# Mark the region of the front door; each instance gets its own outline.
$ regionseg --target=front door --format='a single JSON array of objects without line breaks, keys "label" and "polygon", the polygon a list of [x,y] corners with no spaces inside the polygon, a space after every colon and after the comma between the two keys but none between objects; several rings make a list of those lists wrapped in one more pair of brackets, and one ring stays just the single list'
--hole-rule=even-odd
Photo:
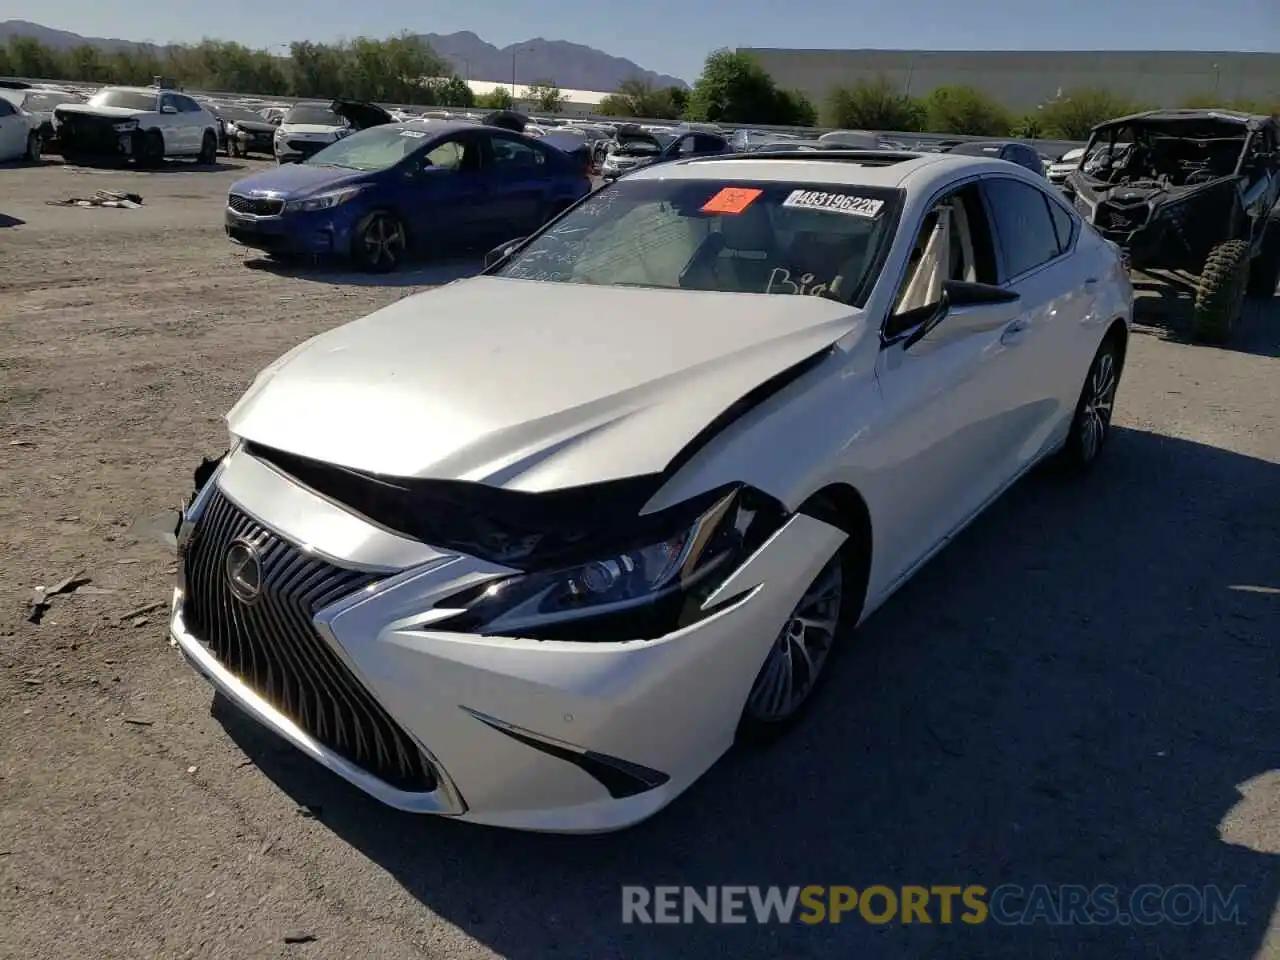
[{"label": "front door", "polygon": [[[485,179],[480,136],[468,131],[434,142],[426,151],[414,154],[405,173],[410,181],[404,192],[404,206],[411,237],[416,246],[440,253],[457,253],[483,244],[486,234],[483,225],[489,192]],[[402,130],[400,136],[410,138],[427,136],[423,131]]]},{"label": "front door", "polygon": [[897,474],[882,526],[901,532],[886,544],[885,566],[891,582],[901,579],[979,509],[1003,486],[1011,439],[1004,367],[1010,360],[1001,339],[1018,306],[1010,304],[1006,315],[997,310],[956,311],[916,342],[909,342],[916,318],[926,318],[942,298],[942,281],[994,282],[997,277],[993,240],[979,189],[975,183],[941,199],[916,230],[917,239],[910,265],[885,330],[887,341],[877,360],[876,374],[883,401],[886,425],[881,444],[886,465]]},{"label": "front door", "polygon": [[25,152],[25,145],[27,130],[26,122],[15,106],[7,98],[0,97],[0,162],[8,161],[20,158]]}]

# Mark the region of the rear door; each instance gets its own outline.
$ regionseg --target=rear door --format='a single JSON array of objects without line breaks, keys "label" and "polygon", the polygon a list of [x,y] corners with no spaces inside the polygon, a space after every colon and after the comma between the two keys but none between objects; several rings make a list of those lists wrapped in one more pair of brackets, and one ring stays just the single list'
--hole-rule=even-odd
[{"label": "rear door", "polygon": [[982,180],[996,238],[1001,285],[1020,294],[1020,315],[1001,333],[1000,346],[1013,361],[1000,367],[1000,381],[993,387],[1007,399],[1009,438],[1003,472],[1010,477],[1021,471],[1057,433],[1073,411],[1093,347],[1083,323],[1096,312],[1096,268],[1075,255],[1079,218],[1047,190],[1011,177],[995,176]]},{"label": "rear door", "polygon": [[481,224],[487,235],[495,243],[529,234],[545,221],[548,210],[548,194],[555,167],[554,162],[542,147],[516,135],[488,130],[484,135],[488,143],[488,164],[484,176],[489,188],[486,213]]}]

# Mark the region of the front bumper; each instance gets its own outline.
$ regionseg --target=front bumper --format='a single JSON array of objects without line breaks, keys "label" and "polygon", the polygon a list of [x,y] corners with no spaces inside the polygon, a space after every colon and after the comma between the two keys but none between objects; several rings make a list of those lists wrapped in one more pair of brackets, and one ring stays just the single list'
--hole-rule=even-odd
[{"label": "front bumper", "polygon": [[[324,766],[378,799],[402,810],[455,816],[472,822],[527,830],[592,833],[620,829],[650,817],[686,789],[730,746],[751,684],[797,598],[844,539],[844,533],[809,517],[794,516],[708,600],[712,604],[736,596],[725,608],[685,630],[651,641],[580,643],[477,636],[432,629],[438,603],[461,589],[507,571],[465,556],[445,554],[377,528],[293,483],[241,451],[228,458],[188,513],[183,582],[175,592],[169,635],[190,662],[231,700]],[[198,554],[203,511],[221,498],[249,523],[313,557],[334,557],[335,569],[368,571],[375,582],[314,612],[313,630],[401,730],[422,749],[434,789],[399,790],[351,760],[328,739],[264,697],[253,676],[239,676],[215,655],[216,644],[196,635],[187,614],[197,582],[208,584],[218,563]],[[286,651],[284,636],[257,637],[264,650]]]},{"label": "front bumper", "polygon": [[333,211],[320,211],[308,213],[283,213],[273,216],[256,216],[238,212],[229,207],[225,209],[224,230],[229,239],[240,245],[275,254],[322,256],[334,255],[343,256],[349,252],[352,230],[352,219],[343,207]]}]

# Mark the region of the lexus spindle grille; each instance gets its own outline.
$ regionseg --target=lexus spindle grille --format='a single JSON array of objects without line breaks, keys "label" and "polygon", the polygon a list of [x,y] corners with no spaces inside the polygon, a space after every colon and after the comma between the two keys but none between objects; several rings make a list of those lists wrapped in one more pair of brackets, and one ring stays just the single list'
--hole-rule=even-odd
[{"label": "lexus spindle grille", "polygon": [[230,194],[228,198],[228,207],[235,212],[259,216],[274,216],[283,212],[284,200],[272,198],[259,198]]},{"label": "lexus spindle grille", "polygon": [[[263,527],[215,489],[188,545],[185,560],[184,620],[188,629],[228,670],[317,741],[393,787],[410,792],[429,792],[436,787],[435,777],[412,740],[366,690],[317,631],[312,620],[316,612],[376,581],[373,575],[342,569],[311,555]],[[232,588],[227,557],[236,542],[253,545],[258,560],[258,594],[247,603]]]}]

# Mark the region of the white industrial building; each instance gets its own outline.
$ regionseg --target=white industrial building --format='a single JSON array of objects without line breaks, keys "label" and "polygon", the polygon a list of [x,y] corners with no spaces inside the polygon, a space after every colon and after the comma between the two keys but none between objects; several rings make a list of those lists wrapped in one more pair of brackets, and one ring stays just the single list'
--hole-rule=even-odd
[{"label": "white industrial building", "polygon": [[[586,116],[598,113],[600,103],[610,94],[604,92],[562,89],[561,93],[566,97],[560,108],[560,113],[567,116]],[[533,106],[529,85],[520,84],[516,85],[486,81],[472,80],[468,84],[477,97],[485,96],[500,88],[512,94],[518,109],[529,110]]]},{"label": "white industrial building", "polygon": [[1224,101],[1243,99],[1280,104],[1280,53],[1136,51],[924,51],[745,48],[781,86],[802,91],[816,103],[822,103],[835,87],[884,77],[904,93],[920,97],[943,85],[969,85],[984,91],[1014,111],[1031,111],[1075,88],[1103,88],[1142,104],[1174,106],[1193,96],[1217,97]]}]

